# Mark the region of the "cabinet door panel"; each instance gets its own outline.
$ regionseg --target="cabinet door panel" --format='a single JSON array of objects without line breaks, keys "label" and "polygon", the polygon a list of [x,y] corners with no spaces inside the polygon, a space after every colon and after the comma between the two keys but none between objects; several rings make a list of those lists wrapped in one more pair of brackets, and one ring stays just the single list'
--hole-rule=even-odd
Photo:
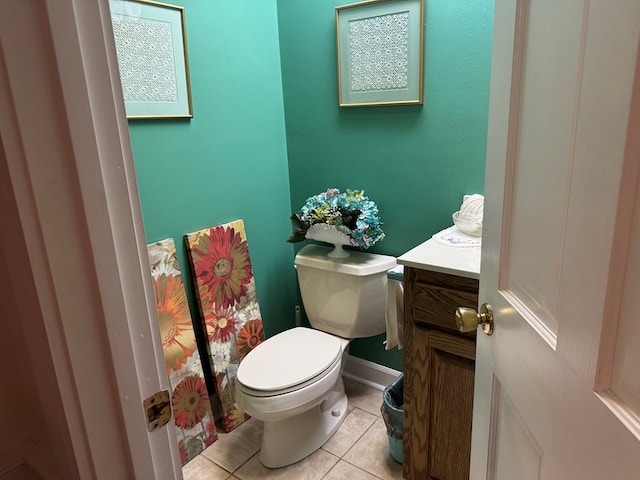
[{"label": "cabinet door panel", "polygon": [[472,417],[475,346],[475,340],[411,325],[407,336],[406,355],[412,360],[405,364],[405,376],[404,463],[403,476],[408,480],[468,480]]},{"label": "cabinet door panel", "polygon": [[427,478],[442,480],[469,480],[469,469],[473,404],[473,392],[475,361],[475,341],[434,331],[427,333],[427,357],[429,384],[426,392],[430,404],[427,440],[428,450]]}]

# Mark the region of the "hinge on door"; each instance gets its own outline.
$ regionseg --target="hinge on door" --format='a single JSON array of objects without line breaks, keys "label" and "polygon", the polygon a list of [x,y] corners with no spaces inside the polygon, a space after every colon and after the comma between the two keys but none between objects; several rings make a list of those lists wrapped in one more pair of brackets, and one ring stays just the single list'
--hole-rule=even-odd
[{"label": "hinge on door", "polygon": [[153,431],[165,425],[171,418],[171,406],[169,396],[169,392],[166,390],[162,390],[143,400],[147,421],[147,428],[149,432]]}]

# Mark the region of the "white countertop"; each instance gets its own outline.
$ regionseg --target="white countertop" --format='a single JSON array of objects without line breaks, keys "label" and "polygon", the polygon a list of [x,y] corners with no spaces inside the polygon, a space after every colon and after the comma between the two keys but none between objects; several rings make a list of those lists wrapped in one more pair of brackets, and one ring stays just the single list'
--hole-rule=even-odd
[{"label": "white countertop", "polygon": [[455,246],[445,245],[431,238],[397,258],[397,263],[406,266],[469,278],[480,279],[480,271],[481,247]]}]

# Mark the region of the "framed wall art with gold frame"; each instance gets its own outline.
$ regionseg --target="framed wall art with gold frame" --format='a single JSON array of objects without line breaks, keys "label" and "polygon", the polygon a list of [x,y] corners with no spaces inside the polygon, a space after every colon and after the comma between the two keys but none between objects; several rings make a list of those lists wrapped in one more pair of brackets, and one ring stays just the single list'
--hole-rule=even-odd
[{"label": "framed wall art with gold frame", "polygon": [[423,103],[423,54],[424,32],[424,0],[370,0],[368,1],[335,7],[336,21],[339,100],[339,107],[345,107],[383,105],[407,105]]},{"label": "framed wall art with gold frame", "polygon": [[110,0],[111,16],[125,107],[127,118],[192,118],[192,110],[187,51],[185,17],[183,7],[145,0]]}]

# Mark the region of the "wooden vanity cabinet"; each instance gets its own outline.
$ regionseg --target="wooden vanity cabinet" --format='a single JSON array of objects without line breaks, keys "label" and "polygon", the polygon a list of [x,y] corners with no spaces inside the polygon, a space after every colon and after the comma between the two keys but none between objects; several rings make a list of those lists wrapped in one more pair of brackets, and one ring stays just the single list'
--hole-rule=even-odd
[{"label": "wooden vanity cabinet", "polygon": [[477,309],[479,280],[405,266],[404,274],[405,325],[404,346],[404,388],[403,479],[408,480],[468,480],[470,456],[475,358],[475,333],[463,334],[458,332],[455,322],[455,312],[458,305]]}]

